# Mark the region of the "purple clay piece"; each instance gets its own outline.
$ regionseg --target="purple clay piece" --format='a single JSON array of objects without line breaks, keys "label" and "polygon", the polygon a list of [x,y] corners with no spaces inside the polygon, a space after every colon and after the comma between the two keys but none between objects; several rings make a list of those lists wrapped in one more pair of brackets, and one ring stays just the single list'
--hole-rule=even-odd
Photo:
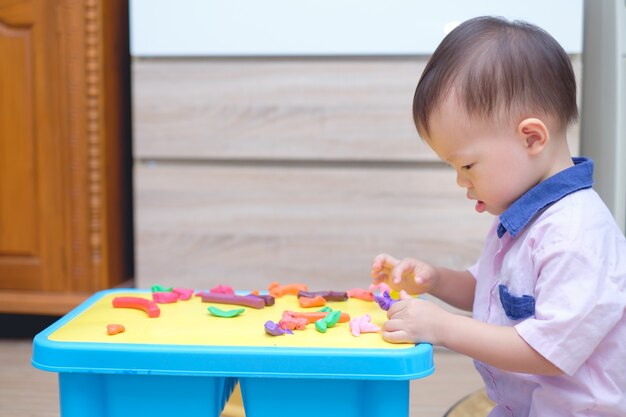
[{"label": "purple clay piece", "polygon": [[314,298],[316,296],[320,296],[327,301],[346,301],[348,298],[347,292],[333,291],[319,291],[315,292],[305,291],[298,291],[298,297]]},{"label": "purple clay piece", "polygon": [[265,323],[264,327],[266,333],[273,336],[278,336],[282,335],[286,333],[289,334],[293,334],[293,332],[289,329],[282,329],[279,325],[279,324],[274,322],[270,320],[269,320]]},{"label": "purple clay piece", "polygon": [[265,307],[265,301],[261,298],[253,295],[251,296],[243,296],[224,294],[218,293],[202,292],[198,294],[202,297],[202,302],[229,304],[240,305],[254,308],[261,309]]},{"label": "purple clay piece", "polygon": [[271,306],[275,304],[275,298],[272,296],[267,294],[265,295],[259,295],[251,293],[245,296],[248,297],[256,297],[264,300],[265,306]]},{"label": "purple clay piece", "polygon": [[388,311],[391,306],[399,300],[395,300],[390,297],[389,291],[384,291],[382,295],[382,296],[375,295],[373,299],[377,302],[381,309]]}]

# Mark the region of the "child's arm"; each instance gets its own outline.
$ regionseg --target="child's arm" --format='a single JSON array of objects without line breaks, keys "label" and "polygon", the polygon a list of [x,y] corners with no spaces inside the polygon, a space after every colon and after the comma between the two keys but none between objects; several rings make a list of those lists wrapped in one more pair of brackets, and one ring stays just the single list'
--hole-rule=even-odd
[{"label": "child's arm", "polygon": [[403,300],[393,305],[388,312],[389,321],[383,325],[383,336],[385,340],[394,343],[413,342],[426,342],[442,346],[503,370],[514,372],[555,376],[564,374],[561,370],[542,356],[521,338],[514,327],[492,325],[467,317],[451,313],[425,300],[415,299],[403,294]]},{"label": "child's arm", "polygon": [[468,311],[472,311],[476,281],[468,271],[459,271],[438,267],[434,267],[426,263],[410,258],[399,260],[387,254],[380,254],[374,260],[371,273],[375,283],[384,282],[395,290],[404,290],[411,294],[429,293],[457,308]]},{"label": "child's arm", "polygon": [[440,267],[436,267],[439,277],[437,284],[432,287],[429,293],[450,305],[466,311],[472,311],[475,293],[476,281],[472,274],[466,270],[460,271]]}]

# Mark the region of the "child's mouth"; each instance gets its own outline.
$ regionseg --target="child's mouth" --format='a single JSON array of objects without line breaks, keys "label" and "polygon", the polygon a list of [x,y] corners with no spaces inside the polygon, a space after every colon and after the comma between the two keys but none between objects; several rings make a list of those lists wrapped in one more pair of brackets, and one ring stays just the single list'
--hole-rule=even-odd
[{"label": "child's mouth", "polygon": [[475,210],[479,213],[483,213],[486,209],[486,204],[482,201],[477,200],[475,207]]}]

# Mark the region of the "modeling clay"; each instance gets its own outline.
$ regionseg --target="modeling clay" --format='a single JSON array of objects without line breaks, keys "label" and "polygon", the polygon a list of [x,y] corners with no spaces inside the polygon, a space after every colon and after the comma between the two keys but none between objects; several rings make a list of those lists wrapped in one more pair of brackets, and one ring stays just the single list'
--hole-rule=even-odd
[{"label": "modeling clay", "polygon": [[230,295],[234,295],[235,293],[233,288],[229,286],[225,285],[217,285],[217,286],[211,289],[210,292],[212,293],[225,294]]},{"label": "modeling clay", "polygon": [[179,297],[177,293],[173,292],[153,292],[152,295],[153,300],[157,303],[162,304],[166,304],[173,303],[177,302]]},{"label": "modeling clay", "polygon": [[[306,318],[308,321],[308,323],[313,323],[320,319],[322,319],[326,317],[334,312],[327,313],[325,312],[298,312],[287,310],[282,314],[288,314],[293,317],[298,318]],[[347,322],[350,320],[350,316],[348,313],[337,311],[333,313],[340,313],[339,314],[338,322]]]},{"label": "modeling clay", "polygon": [[265,301],[261,298],[256,296],[241,296],[218,293],[202,292],[197,295],[201,296],[203,302],[217,303],[222,304],[229,304],[246,306],[258,309],[262,309],[265,305]]},{"label": "modeling clay", "polygon": [[171,287],[164,287],[160,285],[154,285],[151,287],[151,291],[154,292],[170,292],[174,289]]},{"label": "modeling clay", "polygon": [[381,330],[380,327],[372,323],[371,322],[371,318],[369,314],[352,319],[350,322],[350,326],[351,332],[354,336],[358,337],[362,333],[367,333],[378,332]]},{"label": "modeling clay", "polygon": [[327,331],[327,327],[328,327],[325,320],[324,319],[320,319],[315,322],[315,326],[318,331],[322,333],[324,333]]},{"label": "modeling clay", "polygon": [[373,301],[374,299],[374,292],[359,288],[355,288],[348,291],[347,292],[348,297],[351,298],[355,298],[360,299],[366,301]]},{"label": "modeling clay", "polygon": [[270,306],[275,304],[275,299],[273,296],[269,295],[259,295],[257,290],[256,294],[255,292],[253,292],[247,295],[250,296],[252,296],[260,298],[264,300],[265,306]]},{"label": "modeling clay", "polygon": [[173,288],[173,290],[172,291],[178,295],[179,300],[189,300],[193,294],[194,290],[193,289],[179,288]]},{"label": "modeling clay", "polygon": [[327,331],[327,328],[335,326],[339,320],[341,315],[341,311],[337,310],[329,313],[326,317],[319,319],[315,322],[315,326],[318,331],[324,333]]},{"label": "modeling clay", "polygon": [[121,333],[125,331],[125,327],[123,325],[119,324],[108,324],[107,327],[107,334],[110,335],[115,335]]},{"label": "modeling clay", "polygon": [[399,301],[400,300],[395,300],[390,297],[389,291],[385,291],[382,295],[383,296],[375,296],[375,301],[379,304],[380,308],[386,311],[395,303]]},{"label": "modeling clay", "polygon": [[369,286],[369,291],[376,292],[374,291],[379,290],[380,293],[384,293],[386,291],[391,291],[391,287],[388,285],[382,282],[378,284],[373,284]]},{"label": "modeling clay", "polygon": [[277,336],[282,335],[286,333],[289,334],[293,334],[293,332],[289,329],[285,329],[281,328],[278,324],[273,322],[271,320],[266,322],[264,326],[265,330],[266,333],[273,336]]},{"label": "modeling clay", "polygon": [[319,296],[323,297],[326,301],[345,301],[349,298],[346,292],[332,291],[321,291],[313,292],[303,291],[299,291],[297,295],[298,295],[299,299],[301,297],[315,298],[313,297]]},{"label": "modeling clay", "polygon": [[326,303],[326,299],[321,296],[318,295],[311,298],[307,297],[300,297],[299,296],[298,301],[301,307],[306,308],[317,307],[324,306]]},{"label": "modeling clay", "polygon": [[159,317],[160,313],[160,309],[154,301],[139,297],[115,297],[112,302],[114,308],[130,308],[139,309],[145,311],[151,319],[152,318]]},{"label": "modeling clay", "polygon": [[285,285],[281,285],[275,281],[269,284],[268,290],[270,294],[274,297],[280,297],[287,294],[297,295],[299,291],[308,291],[308,286],[304,284],[299,284],[297,283]]},{"label": "modeling clay", "polygon": [[284,329],[299,330],[304,330],[309,322],[306,318],[298,318],[291,315],[289,311],[284,311],[281,319],[278,323],[280,327]]},{"label": "modeling clay", "polygon": [[208,310],[213,316],[225,318],[230,318],[235,317],[241,314],[246,310],[242,308],[230,310],[223,310],[213,306],[208,306]]}]

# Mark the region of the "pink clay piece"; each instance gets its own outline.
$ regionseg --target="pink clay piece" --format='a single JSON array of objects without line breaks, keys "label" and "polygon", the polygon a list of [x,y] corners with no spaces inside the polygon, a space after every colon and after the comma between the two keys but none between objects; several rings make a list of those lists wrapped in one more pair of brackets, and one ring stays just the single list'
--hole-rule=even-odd
[{"label": "pink clay piece", "polygon": [[372,333],[381,331],[380,327],[372,323],[371,322],[371,318],[369,314],[365,314],[364,316],[354,318],[350,322],[350,327],[352,334],[356,337],[360,336],[360,334],[365,333]]},{"label": "pink clay piece", "polygon": [[181,300],[185,300],[185,301],[190,299],[194,292],[194,290],[193,289],[181,288],[173,288],[173,292],[177,294],[178,294],[178,299]]},{"label": "pink clay piece", "polygon": [[359,288],[354,288],[346,292],[349,298],[355,298],[366,301],[373,301],[374,299],[374,294],[372,291]]},{"label": "pink clay piece", "polygon": [[216,286],[209,290],[212,293],[224,294],[229,295],[235,295],[235,293],[234,289],[230,286],[226,285],[221,285],[221,284]]},{"label": "pink clay piece", "polygon": [[178,302],[179,296],[177,293],[172,291],[173,292],[154,292],[152,293],[153,301],[160,304],[166,304]]}]

